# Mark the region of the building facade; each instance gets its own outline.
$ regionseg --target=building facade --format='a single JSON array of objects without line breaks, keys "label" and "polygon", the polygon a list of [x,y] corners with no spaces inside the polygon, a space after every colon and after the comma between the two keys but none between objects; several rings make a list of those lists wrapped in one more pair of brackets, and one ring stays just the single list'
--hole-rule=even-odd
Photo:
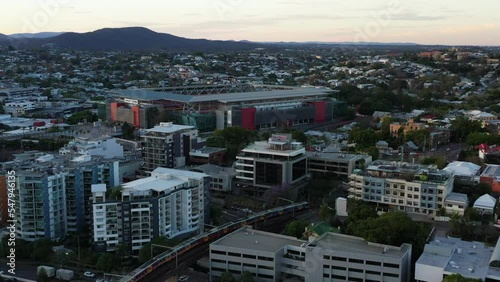
[{"label": "building facade", "polygon": [[148,107],[157,107],[160,116],[164,113],[168,114],[168,119],[177,123],[192,126],[203,132],[208,132],[233,126],[240,126],[252,130],[325,122],[333,120],[335,104],[335,100],[328,97],[335,90],[317,87],[299,87],[247,84],[222,84],[218,85],[205,85],[172,87],[157,89],[139,89],[114,91],[110,94],[115,95],[115,101],[108,104],[108,120],[113,121],[126,121],[138,127],[145,128],[143,120],[147,119],[144,113]]},{"label": "building facade", "polygon": [[358,169],[362,169],[369,165],[372,161],[372,157],[368,155],[358,155],[342,153],[331,153],[311,152],[307,152],[308,164],[308,171],[311,173],[317,173],[325,175],[332,174],[343,177],[347,177],[352,174],[353,170]]},{"label": "building facade", "polygon": [[92,189],[93,197],[93,235],[96,248],[103,251],[113,251],[118,244],[123,245],[129,252],[138,252],[144,244],[149,243],[153,239],[161,236],[172,238],[193,232],[198,233],[203,232],[205,223],[209,223],[209,197],[210,177],[205,174],[165,168],[158,168],[152,172],[151,176],[124,184],[120,187],[106,188],[104,184],[93,185]]},{"label": "building facade", "polygon": [[268,189],[278,186],[299,186],[309,177],[307,169],[307,158],[305,149],[302,143],[293,141],[290,134],[274,134],[268,141],[260,142],[256,142],[248,146],[237,156],[237,160],[235,164],[236,172],[236,179],[240,182],[253,187]]},{"label": "building facade", "polygon": [[[10,169],[16,171],[16,199],[17,203],[16,214],[18,221],[18,237],[30,241],[42,238],[55,240],[63,237],[69,232],[81,232],[86,224],[92,226],[92,197],[91,186],[100,182],[111,187],[120,185],[120,159],[104,159],[100,157],[65,155],[53,155],[36,151],[29,151],[16,155],[13,161],[1,163],[1,170],[4,177]],[[6,196],[6,182],[0,181],[0,199]]]},{"label": "building facade", "polygon": [[177,125],[170,122],[166,122],[145,131],[145,133],[141,136],[142,142],[142,151],[144,162],[143,170],[149,173],[159,167],[176,168],[189,164],[190,152],[193,149],[198,149],[203,147],[203,142],[198,136],[198,130],[191,126]]},{"label": "building facade", "polygon": [[303,281],[308,282],[333,281],[410,281],[411,271],[411,245],[405,244],[399,247],[370,243],[361,238],[331,233],[327,233],[309,242],[286,236],[254,230],[249,227],[244,227],[210,244],[210,277],[215,281],[225,272],[229,271],[237,277],[245,271],[251,272],[256,281]]},{"label": "building facade", "polygon": [[[449,172],[421,166],[402,163],[394,163],[379,161],[367,167],[364,171],[360,170],[355,170],[349,179],[349,193],[351,198],[377,203],[382,207],[413,213],[425,214],[431,216],[435,216],[440,208],[445,207],[449,212],[456,211],[463,213],[468,204],[466,195],[462,194],[452,193],[454,178],[453,174]],[[460,205],[456,205],[460,197],[466,201]],[[447,202],[448,197],[451,197]]]}]

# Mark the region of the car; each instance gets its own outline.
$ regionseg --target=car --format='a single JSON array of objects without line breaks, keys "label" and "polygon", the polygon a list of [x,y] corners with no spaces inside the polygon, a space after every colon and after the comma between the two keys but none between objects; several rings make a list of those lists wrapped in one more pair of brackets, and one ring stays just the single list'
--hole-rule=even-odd
[{"label": "car", "polygon": [[188,281],[190,277],[187,275],[183,275],[179,277],[178,281],[183,282]]},{"label": "car", "polygon": [[89,271],[85,271],[87,272],[84,272],[84,276],[87,277],[91,278],[95,277],[95,274]]}]

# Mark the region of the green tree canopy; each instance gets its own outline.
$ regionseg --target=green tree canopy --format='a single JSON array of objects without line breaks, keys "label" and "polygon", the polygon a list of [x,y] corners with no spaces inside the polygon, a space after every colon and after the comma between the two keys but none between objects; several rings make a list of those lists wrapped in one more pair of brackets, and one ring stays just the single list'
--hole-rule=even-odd
[{"label": "green tree canopy", "polygon": [[300,239],[305,231],[305,229],[308,225],[308,223],[304,221],[294,221],[290,223],[285,227],[284,235],[293,236]]},{"label": "green tree canopy", "polygon": [[465,138],[470,134],[474,132],[478,132],[482,131],[482,125],[480,121],[476,121],[470,120],[466,117],[457,117],[456,119],[452,121],[452,130],[455,131],[457,139],[458,138]]},{"label": "green tree canopy", "polygon": [[31,255],[34,260],[42,262],[46,261],[53,252],[52,248],[54,243],[50,240],[46,239],[40,239],[38,240],[37,240],[32,243],[33,249],[33,251]]},{"label": "green tree canopy", "polygon": [[241,275],[239,280],[241,281],[239,282],[254,282],[255,280],[251,272],[247,271],[243,271]]},{"label": "green tree canopy", "polygon": [[96,265],[96,267],[100,270],[107,272],[109,272],[115,269],[121,265],[119,257],[113,254],[107,253],[100,255]]},{"label": "green tree canopy", "polygon": [[466,140],[467,145],[472,146],[476,146],[482,144],[493,145],[500,144],[500,135],[491,133],[473,132],[467,136],[467,142]]},{"label": "green tree canopy", "polygon": [[97,121],[97,115],[93,114],[90,110],[86,110],[74,114],[70,116],[67,120],[67,123],[72,125],[77,124],[84,121],[89,122],[93,122]]},{"label": "green tree canopy", "polygon": [[235,280],[235,279],[232,273],[230,272],[225,272],[223,273],[222,273],[221,277],[220,282],[234,282]]},{"label": "green tree canopy", "polygon": [[227,148],[228,159],[234,159],[238,153],[240,151],[247,145],[252,142],[256,140],[258,136],[257,132],[253,131],[240,127],[236,126],[237,127],[228,127],[222,130],[216,130],[212,136],[207,139],[207,146],[216,147]]},{"label": "green tree canopy", "polygon": [[479,279],[466,278],[459,274],[451,274],[453,275],[446,276],[443,280],[443,282],[478,282],[483,280]]}]

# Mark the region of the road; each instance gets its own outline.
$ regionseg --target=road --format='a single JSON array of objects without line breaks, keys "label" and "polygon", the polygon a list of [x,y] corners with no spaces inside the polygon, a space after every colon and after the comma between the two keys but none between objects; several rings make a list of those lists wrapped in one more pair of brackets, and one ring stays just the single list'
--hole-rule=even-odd
[{"label": "road", "polygon": [[34,265],[30,263],[20,262],[21,261],[16,261],[15,275],[9,274],[7,271],[11,268],[5,264],[8,262],[3,257],[0,261],[2,265],[2,270],[5,272],[2,274],[13,276],[17,278],[22,278],[30,280],[37,280],[37,276],[36,271],[37,266]]}]

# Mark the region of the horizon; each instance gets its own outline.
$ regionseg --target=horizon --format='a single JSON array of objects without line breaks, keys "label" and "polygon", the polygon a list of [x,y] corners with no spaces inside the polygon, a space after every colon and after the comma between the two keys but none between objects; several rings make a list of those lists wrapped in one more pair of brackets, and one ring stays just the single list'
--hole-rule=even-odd
[{"label": "horizon", "polygon": [[464,0],[446,0],[436,1],[424,0],[416,3],[400,0],[361,0],[354,3],[346,3],[339,1],[309,0],[277,0],[271,1],[255,0],[250,3],[240,0],[216,0],[167,3],[157,0],[151,0],[146,7],[134,1],[120,1],[120,6],[113,5],[119,1],[103,1],[90,0],[83,3],[67,0],[50,0],[46,2],[31,0],[3,4],[9,13],[0,20],[2,28],[0,33],[8,35],[24,33],[68,32],[84,33],[106,28],[144,27],[159,33],[166,33],[187,38],[203,38],[213,40],[226,40],[259,42],[336,43],[350,42],[383,43],[413,43],[421,45],[468,46],[500,46],[500,19],[495,14],[500,6],[500,2],[489,3],[484,0],[479,0],[471,3]]}]

